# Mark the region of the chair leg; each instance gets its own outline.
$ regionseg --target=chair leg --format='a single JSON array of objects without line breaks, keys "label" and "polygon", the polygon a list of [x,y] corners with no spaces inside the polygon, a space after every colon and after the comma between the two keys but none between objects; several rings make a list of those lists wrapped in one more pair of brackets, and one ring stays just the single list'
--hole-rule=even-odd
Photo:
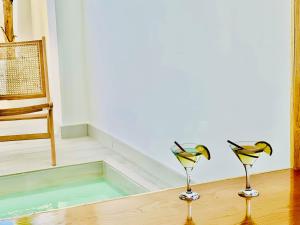
[{"label": "chair leg", "polygon": [[55,141],[54,133],[53,118],[53,110],[51,109],[49,110],[48,123],[48,132],[50,137],[51,143],[51,154],[52,166],[56,166],[56,158]]}]

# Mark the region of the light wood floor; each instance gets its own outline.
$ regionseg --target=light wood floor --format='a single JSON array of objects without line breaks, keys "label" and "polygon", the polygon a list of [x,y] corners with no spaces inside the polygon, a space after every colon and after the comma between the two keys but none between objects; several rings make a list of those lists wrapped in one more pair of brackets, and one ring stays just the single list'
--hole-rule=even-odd
[{"label": "light wood floor", "polygon": [[[61,224],[84,225],[104,224],[111,225],[119,224],[126,225],[153,225],[159,224],[163,225],[204,224],[262,224],[271,225],[300,224],[300,188],[300,173],[289,170],[285,170],[252,176],[252,185],[260,191],[261,196],[251,201],[252,211],[251,218],[245,217],[245,200],[237,196],[237,191],[244,187],[244,178],[239,178],[198,185],[192,187],[201,194],[201,198],[192,204],[193,214],[192,212],[193,221],[187,219],[187,207],[186,203],[178,199],[178,193],[184,190],[183,188],[136,196],[94,204],[46,213],[38,214],[31,217],[27,217],[20,220],[30,221],[34,224],[50,225]],[[57,150],[58,166],[68,165],[100,160],[105,161],[151,191],[166,188],[167,184],[162,181],[166,175],[162,172],[158,174],[157,171],[145,170],[129,159],[115,151],[102,145],[99,141],[90,137],[70,139],[57,139]],[[0,175],[10,174],[46,168],[50,168],[50,145],[49,140],[35,140],[31,141],[10,142],[0,143]],[[0,126],[0,133],[3,131]],[[15,127],[11,127],[12,132]]]},{"label": "light wood floor", "polygon": [[192,188],[201,194],[201,198],[190,205],[186,202],[178,199],[178,194],[185,189],[183,188],[132,196],[121,199],[102,202],[44,213],[39,214],[14,220],[5,221],[20,224],[49,225],[59,225],[63,224],[70,225],[161,225],[240,225],[244,224],[271,225],[300,225],[300,172],[296,172],[291,170],[285,170],[255,175],[254,174],[252,181],[253,186],[260,191],[260,196],[248,202],[237,195],[237,191],[245,186],[245,182],[244,178],[238,178],[197,185]]}]

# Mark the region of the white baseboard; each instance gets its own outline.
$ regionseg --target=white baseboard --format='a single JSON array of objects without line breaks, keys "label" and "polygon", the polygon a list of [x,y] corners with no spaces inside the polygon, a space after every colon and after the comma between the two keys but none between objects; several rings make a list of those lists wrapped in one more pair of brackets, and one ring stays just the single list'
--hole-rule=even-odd
[{"label": "white baseboard", "polygon": [[79,137],[88,136],[88,124],[76,124],[72,125],[65,125],[60,127],[60,131],[62,139],[63,138],[74,138]]},{"label": "white baseboard", "polygon": [[104,146],[109,148],[113,148],[113,143],[117,141],[115,138],[101,130],[89,124],[88,124],[87,128],[87,132],[88,136],[92,137],[96,139],[101,142]]},{"label": "white baseboard", "polygon": [[126,144],[109,134],[89,124],[88,127],[88,135],[98,140],[102,144],[106,147],[110,148],[116,152],[129,160],[133,162],[137,165],[145,172],[152,175],[156,180],[157,178],[157,183],[161,183],[163,188],[177,187],[184,185],[185,180],[184,176],[169,168],[157,161]]}]

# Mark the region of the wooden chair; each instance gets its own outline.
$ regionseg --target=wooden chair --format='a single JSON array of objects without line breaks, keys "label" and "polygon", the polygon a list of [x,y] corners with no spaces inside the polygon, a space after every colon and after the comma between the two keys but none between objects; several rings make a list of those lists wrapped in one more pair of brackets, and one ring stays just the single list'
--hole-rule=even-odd
[{"label": "wooden chair", "polygon": [[23,134],[0,136],[0,142],[39,139],[46,139],[50,138],[51,142],[51,153],[52,165],[56,166],[56,157],[54,133],[53,120],[53,105],[50,99],[48,80],[46,55],[45,46],[45,37],[41,40],[24,42],[2,43],[0,45],[0,105],[2,100],[17,100],[25,102],[35,99],[41,99],[45,100],[44,103],[29,104],[18,108],[12,108],[0,109],[0,121],[32,120],[35,119],[47,119],[47,132],[43,133]]}]

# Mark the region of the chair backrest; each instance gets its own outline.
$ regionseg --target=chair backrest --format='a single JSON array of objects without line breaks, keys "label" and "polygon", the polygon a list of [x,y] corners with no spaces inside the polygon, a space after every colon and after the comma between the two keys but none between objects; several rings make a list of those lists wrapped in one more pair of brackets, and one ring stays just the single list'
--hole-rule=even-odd
[{"label": "chair backrest", "polygon": [[45,48],[45,42],[43,37],[43,40],[30,41],[24,42],[0,43],[0,100],[10,100],[27,99],[49,97],[49,92],[47,72],[47,68]]}]

